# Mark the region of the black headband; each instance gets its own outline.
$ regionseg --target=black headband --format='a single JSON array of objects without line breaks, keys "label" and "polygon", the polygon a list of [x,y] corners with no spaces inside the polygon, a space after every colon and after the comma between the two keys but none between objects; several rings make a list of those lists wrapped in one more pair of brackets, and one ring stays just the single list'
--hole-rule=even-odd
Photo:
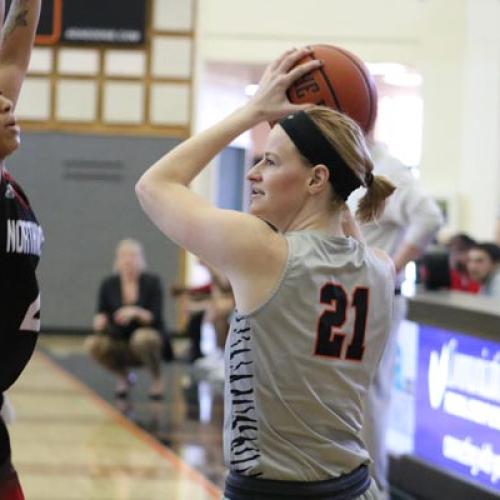
[{"label": "black headband", "polygon": [[284,118],[279,123],[302,155],[313,165],[322,164],[328,167],[330,174],[330,181],[335,192],[345,201],[352,192],[363,184],[337,152],[334,147],[324,136],[321,131],[305,111],[300,111]]}]

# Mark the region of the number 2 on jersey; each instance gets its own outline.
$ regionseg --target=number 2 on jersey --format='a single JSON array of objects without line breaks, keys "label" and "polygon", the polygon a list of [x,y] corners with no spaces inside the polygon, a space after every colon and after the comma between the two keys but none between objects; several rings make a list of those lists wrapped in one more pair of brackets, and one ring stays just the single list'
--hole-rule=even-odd
[{"label": "number 2 on jersey", "polygon": [[347,320],[347,316],[352,306],[355,315],[352,339],[346,350],[344,360],[361,361],[364,353],[364,343],[368,310],[369,289],[364,287],[358,287],[354,290],[350,304],[348,293],[340,284],[328,283],[321,289],[320,298],[321,303],[327,306],[321,315],[318,322],[317,335],[315,350],[316,355],[338,358],[342,358],[343,347],[346,335],[341,329]]}]

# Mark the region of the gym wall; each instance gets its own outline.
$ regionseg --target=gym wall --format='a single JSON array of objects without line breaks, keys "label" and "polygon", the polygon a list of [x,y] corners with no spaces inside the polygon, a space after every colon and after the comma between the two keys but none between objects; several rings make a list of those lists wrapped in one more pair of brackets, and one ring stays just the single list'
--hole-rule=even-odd
[{"label": "gym wall", "polygon": [[8,161],[14,175],[29,195],[31,202],[44,229],[45,243],[39,269],[42,284],[43,318],[43,330],[86,330],[91,328],[96,302],[97,289],[101,280],[112,272],[116,244],[123,238],[131,237],[143,242],[149,270],[160,275],[163,281],[166,308],[165,315],[169,325],[175,328],[176,321],[174,305],[168,294],[169,287],[181,279],[183,256],[177,247],[161,234],[144,215],[135,196],[134,185],[143,171],[167,150],[179,143],[175,139],[42,133],[33,133],[23,136],[23,147]]},{"label": "gym wall", "polygon": [[120,46],[92,44],[44,43],[34,48],[29,69],[16,110],[23,129],[23,147],[7,164],[27,192],[44,228],[46,241],[40,267],[43,307],[42,329],[85,330],[91,327],[95,306],[97,288],[101,279],[112,271],[115,246],[121,238],[134,237],[144,244],[149,268],[162,276],[165,288],[166,314],[169,325],[174,328],[178,325],[173,301],[168,298],[168,286],[185,278],[185,254],[161,235],[144,216],[134,193],[134,184],[147,167],[191,132],[193,96],[196,0],[145,0],[147,12],[145,43],[138,46]]}]

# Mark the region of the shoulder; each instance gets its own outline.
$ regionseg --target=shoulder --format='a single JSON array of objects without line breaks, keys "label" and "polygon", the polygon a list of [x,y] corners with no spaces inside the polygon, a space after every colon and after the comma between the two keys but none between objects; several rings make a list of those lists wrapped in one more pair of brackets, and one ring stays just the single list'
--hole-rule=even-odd
[{"label": "shoulder", "polygon": [[396,279],[396,275],[395,266],[393,261],[387,253],[380,249],[375,247],[371,247],[366,250],[373,256],[375,260],[392,278],[394,280]]},{"label": "shoulder", "polygon": [[119,276],[115,274],[111,274],[113,275],[106,276],[101,282],[101,288],[106,289],[112,288],[119,284]]},{"label": "shoulder", "polygon": [[495,272],[491,281],[491,288],[495,296],[500,296],[500,270],[499,270]]}]

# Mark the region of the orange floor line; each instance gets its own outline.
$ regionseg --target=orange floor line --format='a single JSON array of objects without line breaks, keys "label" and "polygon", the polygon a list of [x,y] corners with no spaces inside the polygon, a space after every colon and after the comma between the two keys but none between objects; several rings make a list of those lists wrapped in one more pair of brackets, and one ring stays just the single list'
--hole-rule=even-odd
[{"label": "orange floor line", "polygon": [[126,429],[132,434],[152,448],[156,452],[171,463],[175,468],[184,473],[201,486],[210,494],[218,500],[221,498],[222,492],[212,483],[201,474],[187,464],[172,451],[161,444],[145,431],[129,420],[120,413],[91,389],[80,381],[65,369],[57,364],[41,351],[37,351],[37,355],[52,369],[67,379],[80,391],[85,393],[118,424]]}]

